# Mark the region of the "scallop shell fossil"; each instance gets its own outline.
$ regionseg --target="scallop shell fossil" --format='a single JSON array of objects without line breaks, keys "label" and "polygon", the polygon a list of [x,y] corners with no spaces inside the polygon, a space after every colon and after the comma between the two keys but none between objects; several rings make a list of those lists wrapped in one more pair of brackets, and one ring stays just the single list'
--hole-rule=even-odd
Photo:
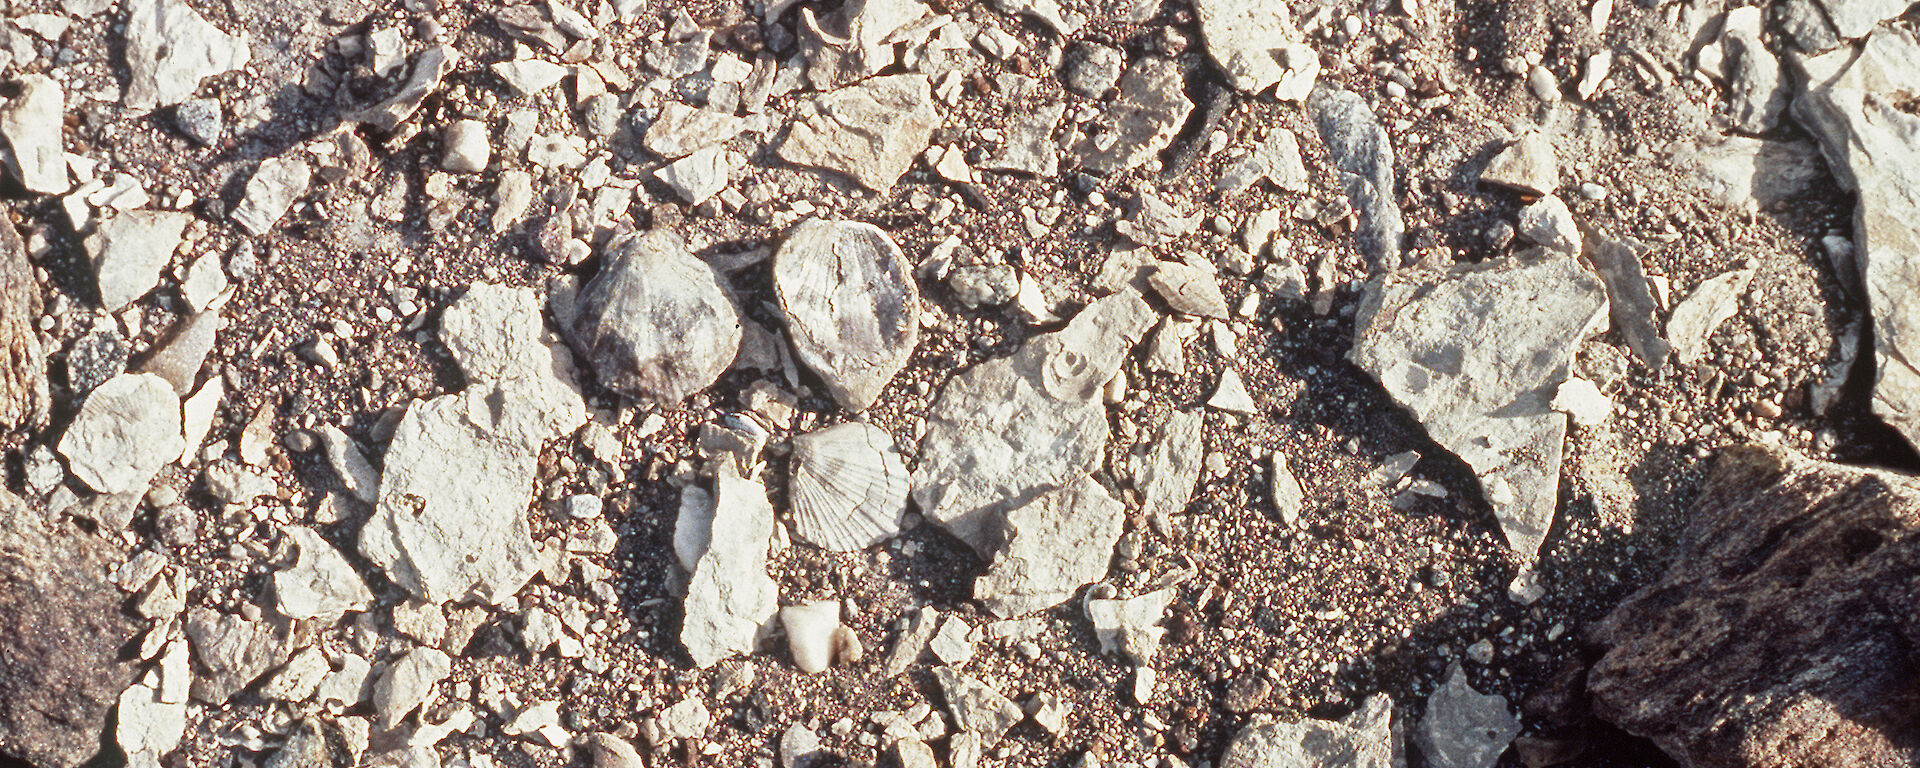
[{"label": "scallop shell fossil", "polygon": [[796,225],[778,250],[773,267],[775,287],[797,358],[820,377],[836,401],[850,411],[861,411],[871,405],[891,378],[903,367],[917,342],[919,297],[911,270],[898,246],[881,229],[866,223],[811,219]]},{"label": "scallop shell fossil", "polygon": [[808,542],[832,551],[857,551],[887,539],[900,532],[911,480],[904,461],[887,432],[868,424],[852,422],[793,437],[790,492],[795,535]]}]

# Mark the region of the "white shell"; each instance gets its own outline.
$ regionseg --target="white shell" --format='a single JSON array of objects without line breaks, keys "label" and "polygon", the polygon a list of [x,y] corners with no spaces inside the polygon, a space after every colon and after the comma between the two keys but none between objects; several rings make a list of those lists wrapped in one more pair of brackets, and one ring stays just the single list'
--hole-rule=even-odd
[{"label": "white shell", "polygon": [[805,541],[832,551],[855,551],[868,547],[900,533],[911,477],[889,434],[869,424],[851,422],[793,437],[790,494],[795,534]]}]

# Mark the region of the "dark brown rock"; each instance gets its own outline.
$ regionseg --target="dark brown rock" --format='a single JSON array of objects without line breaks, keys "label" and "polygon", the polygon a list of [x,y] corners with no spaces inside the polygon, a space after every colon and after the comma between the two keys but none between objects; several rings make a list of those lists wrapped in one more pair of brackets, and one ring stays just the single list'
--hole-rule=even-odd
[{"label": "dark brown rock", "polygon": [[27,426],[44,416],[46,371],[44,357],[35,327],[40,311],[40,290],[20,237],[10,222],[0,216],[0,428]]},{"label": "dark brown rock", "polygon": [[45,524],[39,511],[0,490],[0,751],[44,768],[74,768],[98,754],[108,715],[123,690],[134,680],[135,665],[121,659],[122,648],[131,641],[138,626],[121,608],[122,592],[106,578],[125,556],[106,540],[67,525]]},{"label": "dark brown rock", "polygon": [[1660,580],[1632,596],[1590,632],[1607,651],[1588,676],[1588,688],[1596,714],[1632,733],[1648,737],[1677,760],[1693,768],[1815,766],[1831,768],[1920,765],[1920,598],[1920,480],[1904,475],[1817,462],[1779,449],[1740,446],[1723,452],[1702,489],[1672,564]]}]

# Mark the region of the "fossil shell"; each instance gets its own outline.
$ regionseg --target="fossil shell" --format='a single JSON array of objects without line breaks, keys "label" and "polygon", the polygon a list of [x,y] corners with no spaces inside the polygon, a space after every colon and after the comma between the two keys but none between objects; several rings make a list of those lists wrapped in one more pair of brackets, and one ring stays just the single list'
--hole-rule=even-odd
[{"label": "fossil shell", "polygon": [[798,223],[777,251],[773,271],[776,289],[797,358],[820,377],[839,405],[853,412],[870,406],[890,379],[903,367],[917,342],[919,297],[912,272],[900,250],[882,230],[866,223],[816,220]]},{"label": "fossil shell", "polygon": [[889,434],[869,424],[850,422],[793,438],[790,491],[795,535],[808,542],[832,551],[855,551],[878,543],[900,532],[909,488],[909,473]]}]

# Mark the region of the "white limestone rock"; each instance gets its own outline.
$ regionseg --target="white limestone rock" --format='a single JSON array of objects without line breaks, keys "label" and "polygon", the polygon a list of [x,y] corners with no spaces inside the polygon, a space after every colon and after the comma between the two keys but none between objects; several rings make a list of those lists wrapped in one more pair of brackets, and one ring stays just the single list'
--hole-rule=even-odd
[{"label": "white limestone rock", "polygon": [[115,313],[152,290],[182,241],[186,226],[192,219],[192,215],[176,212],[138,210],[121,213],[105,220],[84,242],[93,267],[104,310]]},{"label": "white limestone rock", "polygon": [[708,544],[695,560],[683,605],[685,614],[680,639],[697,666],[703,668],[732,655],[751,654],[762,632],[777,613],[777,586],[766,570],[774,524],[774,514],[763,487],[756,481],[735,477],[730,467],[723,467],[715,477],[714,512]]},{"label": "white limestone rock", "polygon": [[329,625],[347,612],[364,610],[372,604],[372,595],[359,575],[332,544],[308,526],[293,526],[285,529],[297,551],[296,560],[290,567],[274,573],[273,584],[277,610],[288,617],[303,620],[318,620],[321,625]]},{"label": "white limestone rock", "polygon": [[204,79],[245,67],[252,58],[247,39],[242,35],[229,35],[207,21],[185,0],[126,0],[125,55],[129,76],[124,101],[128,108],[140,111],[181,103],[193,97]]},{"label": "white limestone rock", "polygon": [[1125,521],[1125,507],[1089,476],[1065,488],[1048,492],[1028,503],[1007,512],[1004,527],[1007,543],[996,555],[987,572],[975,581],[973,595],[998,617],[1014,617],[1046,609],[1069,600],[1081,587],[1104,578]]}]

